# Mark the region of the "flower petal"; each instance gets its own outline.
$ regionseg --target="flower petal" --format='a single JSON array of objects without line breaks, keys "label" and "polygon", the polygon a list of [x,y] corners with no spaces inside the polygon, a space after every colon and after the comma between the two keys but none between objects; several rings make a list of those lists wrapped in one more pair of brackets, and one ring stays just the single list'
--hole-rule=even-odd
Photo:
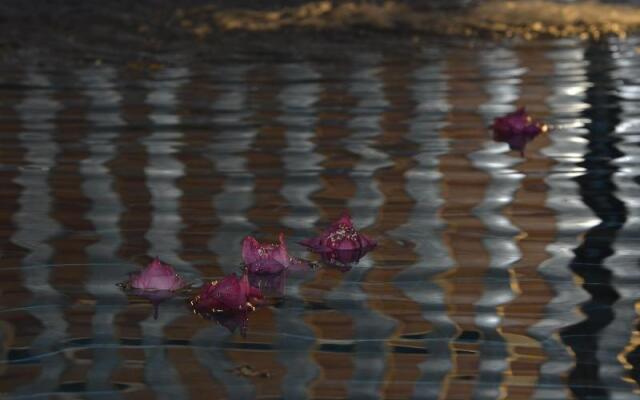
[{"label": "flower petal", "polygon": [[178,275],[176,273],[172,266],[164,263],[157,258],[156,258],[144,269],[141,271],[132,275],[128,284],[133,288],[147,290],[168,290],[173,291],[178,290],[185,286],[186,282]]},{"label": "flower petal", "polygon": [[248,236],[243,239],[242,245],[242,256],[244,264],[250,264],[260,260],[260,252],[261,246],[259,242],[252,236]]}]

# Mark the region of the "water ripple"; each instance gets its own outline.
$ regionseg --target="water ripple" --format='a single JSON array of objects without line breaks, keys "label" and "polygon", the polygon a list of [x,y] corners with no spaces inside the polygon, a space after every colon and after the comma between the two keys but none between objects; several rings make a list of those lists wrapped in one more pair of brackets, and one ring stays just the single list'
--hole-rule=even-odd
[{"label": "water ripple", "polygon": [[[626,399],[637,398],[640,369],[637,296],[638,274],[640,92],[638,38],[592,42],[572,40],[462,44],[417,41],[410,55],[399,49],[351,49],[346,57],[314,58],[245,54],[242,62],[192,65],[168,64],[156,70],[134,71],[104,64],[54,72],[29,66],[8,72],[0,89],[1,126],[0,169],[3,201],[1,219],[0,391],[10,398],[82,397],[95,398],[153,397],[179,399],[200,398],[205,392],[228,398],[393,398],[564,399],[568,397]],[[288,275],[284,295],[270,295],[249,318],[246,338],[219,324],[190,315],[186,292],[162,303],[156,320],[147,300],[126,296],[116,285],[154,255],[170,263],[194,285],[240,270],[242,237],[251,234],[270,241],[283,230],[292,255],[313,258],[295,243],[327,226],[344,208],[351,212],[356,226],[378,240],[379,246],[349,270],[319,264],[312,272]],[[494,118],[521,105],[554,128],[536,139],[522,156],[491,140],[487,128]]]}]

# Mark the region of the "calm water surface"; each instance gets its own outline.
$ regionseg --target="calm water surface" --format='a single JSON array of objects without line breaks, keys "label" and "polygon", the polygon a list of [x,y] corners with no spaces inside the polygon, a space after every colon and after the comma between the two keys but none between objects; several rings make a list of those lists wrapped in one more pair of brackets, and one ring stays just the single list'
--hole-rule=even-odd
[{"label": "calm water surface", "polygon": [[[523,44],[481,44],[474,47],[429,45],[409,56],[354,49],[351,58],[332,60],[279,60],[258,56],[234,63],[172,66],[146,73],[102,65],[73,70],[55,70],[33,66],[4,71],[0,80],[0,356],[0,394],[9,399],[347,399],[636,399],[640,395],[639,266],[640,202],[640,57],[637,39],[592,44],[570,40]],[[157,255],[190,280],[215,279],[239,269],[241,239],[250,233],[271,241],[283,230],[292,253],[312,258],[295,242],[315,234],[348,209],[358,227],[381,242],[378,248],[349,270],[327,267],[287,277],[285,294],[250,315],[246,337],[219,324],[193,316],[181,296],[161,303],[157,320],[148,301],[126,295],[115,285]],[[486,127],[497,117],[522,105],[555,128],[530,144],[523,157],[491,139]]]}]

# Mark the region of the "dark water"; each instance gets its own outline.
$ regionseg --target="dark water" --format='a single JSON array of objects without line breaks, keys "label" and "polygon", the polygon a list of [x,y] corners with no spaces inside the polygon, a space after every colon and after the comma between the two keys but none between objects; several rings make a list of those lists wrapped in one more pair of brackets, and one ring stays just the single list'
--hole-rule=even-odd
[{"label": "dark water", "polygon": [[[231,64],[168,67],[147,73],[105,66],[66,71],[35,67],[3,71],[0,88],[0,299],[0,392],[5,398],[110,399],[282,398],[287,399],[636,399],[640,394],[640,334],[638,328],[640,202],[640,89],[638,39],[592,44],[570,40],[519,45],[428,46],[410,56],[354,50],[351,58],[330,61],[280,60],[259,56]],[[191,281],[216,278],[239,269],[241,238],[252,233],[267,241],[284,231],[292,254],[307,254],[294,242],[313,235],[346,210],[350,210],[358,227],[381,243],[351,270],[327,268],[288,277],[285,296],[250,314],[247,337],[191,314],[182,297],[161,304],[157,321],[150,303],[125,295],[115,284],[158,255]],[[485,126],[517,105],[526,105],[529,112],[555,128],[530,144],[523,159],[504,144],[492,142]],[[236,374],[239,365],[267,374]]]}]

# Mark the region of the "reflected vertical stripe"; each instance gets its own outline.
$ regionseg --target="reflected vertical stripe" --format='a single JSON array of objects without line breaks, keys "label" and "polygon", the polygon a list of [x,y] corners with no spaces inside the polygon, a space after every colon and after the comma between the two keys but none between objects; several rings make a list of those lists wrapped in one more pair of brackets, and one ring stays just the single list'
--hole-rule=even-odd
[{"label": "reflected vertical stripe", "polygon": [[210,146],[210,157],[219,173],[224,176],[223,190],[214,199],[214,205],[220,225],[215,236],[210,243],[210,249],[217,254],[222,269],[226,274],[237,270],[242,238],[256,227],[246,218],[246,213],[254,203],[254,178],[247,168],[247,160],[244,154],[250,147],[257,133],[255,129],[248,127],[244,121],[249,115],[247,108],[248,85],[245,79],[249,68],[237,65],[217,68],[214,78],[221,93],[212,106],[214,124],[219,128],[214,142]]},{"label": "reflected vertical stripe", "polygon": [[579,135],[586,134],[585,121],[580,114],[587,106],[584,102],[586,87],[586,64],[583,45],[573,40],[560,40],[555,43],[556,48],[547,54],[554,64],[554,75],[551,79],[553,94],[547,101],[552,112],[553,134],[549,136],[553,144],[541,151],[556,162],[545,181],[549,188],[546,206],[557,213],[557,236],[555,242],[546,247],[551,257],[539,266],[538,271],[550,284],[556,294],[545,308],[545,314],[542,319],[529,329],[529,333],[542,344],[547,360],[541,365],[540,376],[533,399],[565,399],[569,396],[564,377],[574,363],[573,356],[560,340],[559,331],[584,319],[577,308],[590,297],[576,280],[568,265],[574,256],[573,250],[580,242],[580,235],[600,222],[582,201],[576,182],[570,178],[582,175],[585,169],[577,165],[582,162],[586,153],[586,140]]},{"label": "reflected vertical stripe", "polygon": [[[440,131],[442,136],[451,140],[449,151],[441,156],[438,168],[442,172],[441,181],[443,202],[440,213],[446,224],[442,233],[444,241],[456,266],[442,275],[441,283],[445,290],[447,308],[449,317],[456,323],[459,333],[474,332],[478,329],[473,318],[476,314],[472,303],[481,296],[482,290],[481,282],[459,278],[468,276],[469,270],[473,269],[472,276],[483,275],[489,262],[487,250],[481,240],[487,232],[483,224],[472,212],[479,199],[484,197],[488,181],[487,174],[473,166],[468,154],[481,148],[483,142],[476,132],[484,123],[476,109],[486,100],[476,62],[477,50],[464,50],[457,49],[446,53],[449,102],[451,109],[446,118],[449,124]],[[452,350],[452,368],[444,381],[442,398],[457,397],[471,398],[475,382],[462,379],[466,376],[478,373],[476,369],[479,359],[477,350],[478,344],[467,345],[461,341],[455,340],[448,343]]]},{"label": "reflected vertical stripe", "polygon": [[[9,250],[11,238],[15,233],[14,217],[19,208],[18,200],[23,187],[14,181],[19,175],[19,165],[23,164],[24,149],[20,145],[18,135],[21,128],[21,121],[16,112],[15,106],[19,104],[22,99],[23,91],[12,88],[11,82],[20,81],[19,74],[5,74],[0,85],[0,107],[2,107],[3,124],[0,128],[0,136],[3,140],[0,144],[0,184],[3,199],[3,207],[0,211],[0,261],[1,259],[0,270],[4,270],[8,265],[15,264],[16,256],[25,250],[20,248]],[[9,371],[8,357],[10,349],[16,345],[18,324],[10,317],[0,322],[0,379]],[[9,273],[3,272],[4,284],[0,286],[0,292],[4,293],[7,287],[22,287],[22,271],[18,268]],[[5,307],[9,305],[5,296]],[[20,299],[18,304],[22,304],[24,300]]]},{"label": "reflected vertical stripe", "polygon": [[618,232],[613,247],[614,253],[604,261],[604,267],[612,272],[611,283],[620,297],[612,306],[614,319],[599,334],[597,358],[600,362],[599,376],[608,389],[611,399],[616,400],[638,399],[638,385],[625,376],[631,367],[627,361],[625,352],[637,324],[638,315],[634,306],[640,298],[638,293],[640,250],[637,249],[637,239],[640,233],[640,187],[636,181],[640,173],[640,149],[637,144],[637,135],[640,129],[640,80],[637,74],[640,63],[640,57],[637,53],[633,44],[611,39],[612,62],[616,69],[611,72],[617,93],[621,95],[620,104],[622,110],[619,123],[614,133],[621,141],[615,145],[624,155],[611,162],[619,168],[612,178],[617,188],[616,197],[624,202],[628,213],[626,223]]},{"label": "reflected vertical stripe", "polygon": [[[17,229],[10,240],[17,245],[29,250],[29,254],[22,260],[22,267],[37,265],[45,266],[52,261],[54,249],[47,242],[62,231],[60,224],[50,217],[52,199],[48,179],[50,170],[55,167],[56,157],[60,150],[53,137],[56,113],[61,109],[61,104],[52,98],[52,84],[48,77],[35,71],[28,71],[24,83],[26,92],[24,100],[16,107],[25,130],[18,135],[22,147],[26,149],[24,159],[25,165],[14,181],[23,187],[18,200],[20,207],[13,220]],[[42,323],[43,331],[31,344],[31,354],[42,355],[57,350],[66,337],[67,323],[62,309],[63,297],[49,282],[50,270],[46,266],[41,268],[25,269],[23,276],[24,287],[33,293],[32,303],[29,312]],[[37,379],[29,384],[16,389],[14,394],[27,395],[50,392],[56,389],[60,378],[66,367],[64,356],[58,352],[44,357],[40,360],[41,372]]]},{"label": "reflected vertical stripe", "polygon": [[[174,157],[183,135],[179,130],[180,119],[177,113],[177,90],[188,83],[189,71],[185,68],[166,68],[147,83],[149,92],[145,101],[151,108],[149,118],[153,124],[153,133],[142,141],[147,150],[149,161],[145,169],[146,184],[151,195],[152,219],[150,228],[145,236],[150,244],[149,252],[152,257],[158,256],[162,260],[176,267],[177,271],[189,281],[193,280],[199,276],[199,272],[179,257],[182,248],[178,234],[184,225],[179,212],[179,204],[182,193],[175,182],[184,175],[184,165]],[[167,359],[167,351],[162,345],[165,340],[165,328],[178,318],[187,314],[187,310],[181,303],[167,302],[161,306],[158,319],[154,319],[152,315],[140,323],[145,347],[145,375],[146,382],[159,398],[174,399],[184,399],[188,397],[186,390],[181,383],[176,369]]]},{"label": "reflected vertical stripe", "polygon": [[[500,326],[503,321],[502,307],[516,297],[512,285],[512,265],[521,258],[521,253],[514,239],[520,232],[501,211],[512,202],[524,175],[511,168],[522,160],[505,154],[506,148],[490,140],[485,143],[485,147],[471,154],[470,157],[475,167],[486,172],[491,179],[486,190],[486,196],[471,212],[483,223],[487,230],[483,243],[489,255],[489,264],[483,280],[484,293],[475,303],[475,323],[481,332],[483,340],[480,344],[480,361],[478,381],[473,394],[473,399],[493,399],[501,397],[501,386],[509,365],[509,356],[505,340],[500,331]],[[524,73],[524,69],[519,67],[517,57],[512,50],[505,47],[497,47],[480,52],[480,68],[485,77],[485,89],[489,96],[488,101],[479,108],[486,125],[490,125],[494,118],[512,110],[519,93],[520,76]]]},{"label": "reflected vertical stripe", "polygon": [[588,150],[581,165],[586,168],[585,174],[574,179],[578,185],[582,200],[595,214],[601,221],[582,235],[582,241],[573,251],[575,255],[568,266],[579,279],[582,288],[592,297],[580,306],[580,311],[585,315],[585,320],[561,330],[561,338],[575,355],[575,365],[569,374],[568,385],[573,395],[579,398],[587,396],[594,397],[608,397],[608,390],[604,386],[599,376],[600,362],[595,355],[599,333],[614,319],[612,305],[619,299],[619,295],[611,285],[611,272],[602,265],[606,258],[612,254],[612,246],[618,231],[626,223],[627,211],[623,203],[616,196],[616,190],[612,178],[617,169],[610,161],[619,157],[620,153],[615,147],[616,140],[611,135],[619,121],[620,108],[616,96],[610,93],[615,89],[611,74],[612,69],[612,55],[607,43],[585,43],[586,75],[589,86],[586,91],[585,102],[588,106],[582,114],[587,121],[585,125],[587,132],[584,137],[588,142]]},{"label": "reflected vertical stripe", "polygon": [[443,286],[429,279],[452,268],[454,264],[442,239],[443,222],[439,215],[440,207],[443,203],[440,187],[441,174],[437,169],[440,155],[447,153],[449,149],[448,141],[440,137],[440,131],[445,125],[445,116],[451,107],[447,102],[447,86],[443,64],[428,61],[414,72],[411,86],[416,107],[416,116],[411,122],[407,138],[419,146],[415,159],[417,165],[406,173],[406,190],[415,201],[408,223],[394,230],[391,235],[399,239],[408,240],[415,244],[414,250],[418,257],[418,261],[397,275],[394,282],[407,296],[421,305],[422,317],[433,325],[433,329],[425,335],[424,346],[429,354],[427,359],[419,365],[421,375],[417,381],[412,395],[413,399],[438,399],[441,395],[445,378],[452,367],[451,350],[448,344],[457,334],[457,326],[448,316],[445,301],[445,294]]},{"label": "reflected vertical stripe", "polygon": [[[384,199],[378,188],[374,176],[377,169],[392,165],[385,153],[370,147],[380,132],[381,111],[388,105],[382,89],[382,82],[378,79],[380,55],[366,55],[353,60],[355,70],[350,79],[350,92],[358,101],[348,125],[352,134],[343,140],[346,147],[361,157],[350,173],[351,178],[357,187],[353,198],[349,199],[348,204],[356,226],[362,228],[373,224],[377,217],[378,208],[383,204]],[[350,315],[354,322],[355,348],[353,377],[348,384],[348,395],[353,398],[379,398],[386,367],[386,351],[385,341],[393,332],[396,326],[395,321],[367,307],[367,296],[361,286],[366,278],[367,271],[374,266],[370,257],[365,257],[346,274],[342,283],[328,294],[327,303],[338,310]]]},{"label": "reflected vertical stripe", "polygon": [[[345,126],[349,118],[349,113],[356,100],[349,94],[347,85],[350,66],[346,61],[338,64],[314,63],[314,67],[322,77],[321,88],[315,108],[317,109],[317,122],[314,139],[318,153],[323,156],[320,166],[320,175],[321,189],[311,196],[323,218],[322,226],[338,217],[349,197],[347,194],[353,190],[353,185],[348,176],[337,168],[354,165],[357,158],[341,145],[340,139],[347,137],[350,132]],[[313,311],[306,313],[305,319],[319,340],[311,354],[320,369],[320,374],[310,387],[311,397],[329,397],[339,395],[346,396],[347,377],[353,368],[349,353],[333,353],[335,359],[322,351],[322,342],[338,338],[345,339],[350,337],[352,322],[351,318],[338,310],[330,309],[326,314],[339,318],[342,323],[342,327],[335,327],[330,318],[323,318],[325,313]],[[301,289],[309,301],[313,301],[313,295],[307,295],[311,289],[317,293],[317,301],[326,304],[326,296],[344,277],[343,272],[335,268],[321,268],[314,275],[314,279]],[[317,230],[312,236],[317,235]]]},{"label": "reflected vertical stripe", "polygon": [[356,98],[358,102],[347,125],[353,133],[342,141],[347,149],[358,155],[360,159],[349,175],[357,187],[353,197],[348,202],[355,225],[361,228],[372,225],[376,220],[378,208],[383,204],[384,198],[374,177],[377,169],[394,166],[386,153],[371,147],[380,132],[380,125],[381,113],[388,104],[383,92],[383,84],[378,76],[380,72],[379,64],[381,60],[379,55],[363,55],[353,60],[355,70],[350,79],[349,93]]},{"label": "reflected vertical stripe", "polygon": [[[222,270],[226,273],[237,272],[239,264],[238,256],[241,252],[241,239],[255,227],[247,220],[246,213],[253,203],[254,178],[247,169],[247,160],[243,153],[249,149],[256,134],[255,130],[246,126],[245,120],[249,114],[246,110],[248,88],[246,77],[249,67],[242,65],[229,65],[214,69],[212,78],[220,92],[212,106],[213,120],[218,130],[215,139],[209,147],[209,156],[219,172],[225,179],[222,191],[214,199],[214,205],[220,224],[216,230],[216,234],[209,243],[210,250],[216,254]],[[229,398],[240,400],[255,397],[255,388],[249,380],[234,374],[230,370],[235,366],[225,353],[225,344],[233,337],[227,329],[212,322],[209,327],[201,330],[192,338],[192,343],[199,348],[194,354],[200,363],[207,368],[214,379],[224,385]]]},{"label": "reflected vertical stripe", "polygon": [[[319,176],[320,166],[323,157],[315,152],[315,145],[312,140],[317,119],[317,112],[315,108],[321,89],[318,81],[321,76],[307,64],[288,64],[281,67],[280,74],[284,82],[284,86],[278,97],[280,101],[282,113],[279,119],[286,127],[286,134],[287,145],[282,154],[285,170],[284,182],[281,192],[287,203],[290,213],[281,219],[284,225],[293,229],[296,235],[288,241],[297,241],[315,234],[313,228],[320,215],[316,205],[309,197],[322,187]],[[315,333],[304,321],[305,306],[300,294],[300,286],[305,280],[290,275],[287,280],[285,303],[274,311],[279,334],[276,344],[280,350],[279,360],[287,369],[282,384],[282,396],[286,399],[303,399],[308,397],[308,388],[313,379],[319,374],[319,368],[312,358],[310,351],[316,341]]]},{"label": "reflected vertical stripe", "polygon": [[278,97],[282,105],[282,116],[278,118],[287,128],[286,135],[287,147],[283,152],[282,156],[285,167],[285,181],[281,193],[287,199],[289,208],[289,215],[283,218],[283,223],[294,230],[300,235],[299,240],[315,233],[313,228],[319,217],[317,206],[309,197],[323,186],[319,183],[320,165],[324,157],[316,152],[315,145],[311,140],[315,135],[314,131],[317,118],[317,112],[315,108],[321,89],[318,82],[321,76],[307,64],[287,64],[281,68],[281,75],[285,82],[285,86]]},{"label": "reflected vertical stripe", "polygon": [[[537,267],[548,258],[546,246],[554,241],[556,221],[554,212],[545,207],[547,199],[547,188],[544,180],[554,163],[552,159],[542,156],[541,150],[550,145],[549,134],[542,134],[527,145],[522,162],[514,168],[525,175],[520,183],[513,200],[503,211],[522,232],[515,238],[522,255],[512,267],[512,284],[518,296],[509,303],[501,307],[505,321],[499,330],[505,338],[508,351],[508,370],[504,377],[501,394],[506,400],[515,397],[528,398],[533,395],[539,375],[540,367],[546,358],[541,344],[528,334],[528,329],[536,323],[544,314],[544,308],[554,293],[547,281],[538,273]],[[547,120],[549,112],[546,102],[552,91],[544,79],[552,75],[553,67],[551,63],[538,61],[546,59],[546,49],[533,44],[511,47],[516,53],[520,63],[527,71],[521,76],[519,105],[524,106],[538,119]]]},{"label": "reflected vertical stripe", "polygon": [[181,250],[178,232],[183,226],[182,220],[179,214],[179,200],[183,193],[176,185],[176,180],[184,175],[184,166],[176,158],[177,147],[181,144],[182,132],[178,132],[180,120],[176,110],[177,102],[176,90],[188,81],[188,70],[184,68],[168,68],[159,73],[146,85],[149,90],[145,103],[151,107],[149,118],[153,124],[153,133],[142,140],[149,156],[148,164],[145,168],[146,184],[151,195],[151,204],[153,211],[150,229],[145,236],[150,244],[149,255],[159,257],[164,261],[174,265],[178,271],[192,274],[196,272],[193,268],[189,268],[183,260],[176,254]]},{"label": "reflected vertical stripe", "polygon": [[[112,374],[121,361],[116,350],[108,347],[118,343],[117,333],[114,328],[115,316],[126,306],[126,298],[114,283],[124,280],[131,267],[117,256],[117,252],[122,243],[119,227],[120,216],[124,209],[118,195],[113,189],[113,179],[106,164],[113,158],[116,151],[115,141],[120,135],[119,130],[125,124],[120,114],[121,96],[115,86],[116,73],[111,67],[86,69],[78,74],[86,95],[90,100],[90,108],[87,114],[90,128],[85,140],[88,148],[89,156],[81,162],[80,172],[83,176],[82,192],[92,201],[91,208],[86,216],[95,228],[98,238],[97,242],[87,247],[86,251],[89,263],[90,276],[86,285],[87,291],[96,298],[96,308],[92,323],[94,343],[105,348],[96,347],[93,351],[93,362],[87,377],[87,389],[98,391],[111,389],[110,380]],[[120,398],[118,393],[109,393],[112,398]]]}]

